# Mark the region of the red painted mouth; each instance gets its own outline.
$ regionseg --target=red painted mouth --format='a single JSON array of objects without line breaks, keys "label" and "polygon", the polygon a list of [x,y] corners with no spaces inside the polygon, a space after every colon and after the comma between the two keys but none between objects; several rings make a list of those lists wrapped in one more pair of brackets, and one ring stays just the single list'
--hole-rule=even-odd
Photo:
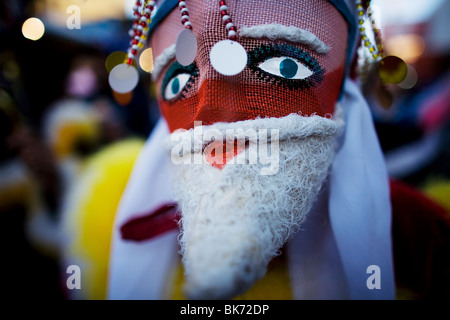
[{"label": "red painted mouth", "polygon": [[123,240],[140,241],[144,241],[176,229],[181,216],[181,213],[178,208],[176,203],[167,203],[147,213],[142,214],[129,220],[120,227],[121,236]]},{"label": "red painted mouth", "polygon": [[227,141],[212,141],[205,147],[203,151],[209,164],[216,168],[221,169],[225,166],[227,162],[231,160],[243,151],[248,147],[249,143],[248,141],[239,141],[235,138],[233,142]]}]

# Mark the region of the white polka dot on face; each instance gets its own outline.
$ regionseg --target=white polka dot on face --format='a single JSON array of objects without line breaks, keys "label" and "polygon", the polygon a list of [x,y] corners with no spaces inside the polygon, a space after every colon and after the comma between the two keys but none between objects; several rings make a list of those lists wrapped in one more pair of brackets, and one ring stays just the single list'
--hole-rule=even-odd
[{"label": "white polka dot on face", "polygon": [[111,88],[115,91],[119,93],[124,93],[131,92],[135,88],[138,83],[139,79],[139,75],[137,69],[133,66],[123,63],[125,64],[120,64],[114,67],[111,71],[108,78]]},{"label": "white polka dot on face", "polygon": [[194,34],[191,30],[187,29],[183,29],[179,34],[176,41],[175,53],[177,61],[183,66],[187,66],[193,63],[197,53],[197,40]]},{"label": "white polka dot on face", "polygon": [[238,42],[231,40],[223,40],[216,43],[212,48],[210,54],[210,61],[215,70],[221,74],[224,75],[230,76],[238,74],[243,71],[247,63],[247,53],[245,49]]}]

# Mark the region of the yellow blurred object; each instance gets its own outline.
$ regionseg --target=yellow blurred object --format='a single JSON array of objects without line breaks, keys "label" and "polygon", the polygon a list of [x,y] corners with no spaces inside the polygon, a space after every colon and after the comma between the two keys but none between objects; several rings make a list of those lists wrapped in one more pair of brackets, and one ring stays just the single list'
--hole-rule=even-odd
[{"label": "yellow blurred object", "polygon": [[53,20],[60,20],[53,22],[58,22],[61,24],[65,25],[67,18],[74,12],[70,10],[75,5],[79,10],[83,23],[88,23],[110,19],[125,19],[125,9],[123,0],[108,0],[106,5],[105,0],[91,0],[87,1],[83,0],[44,0],[41,10],[45,10],[51,16]]},{"label": "yellow blurred object", "polygon": [[116,66],[122,63],[125,63],[128,56],[126,52],[120,51],[115,51],[108,55],[105,62],[105,66],[108,73]]},{"label": "yellow blurred object", "polygon": [[62,124],[58,129],[57,136],[57,140],[55,140],[53,145],[53,149],[57,157],[60,158],[72,154],[77,143],[82,140],[87,141],[94,141],[98,138],[99,132],[98,124],[94,121],[90,121],[88,122],[69,122]]},{"label": "yellow blurred object", "polygon": [[50,145],[54,153],[59,160],[63,159],[71,155],[75,155],[80,144],[85,144],[96,145],[100,139],[101,131],[100,125],[101,119],[97,111],[90,105],[84,102],[73,99],[63,99],[50,107],[48,112],[45,117],[44,123],[45,137],[46,142]]},{"label": "yellow blurred object", "polygon": [[81,290],[75,290],[73,299],[106,300],[107,277],[110,246],[110,241],[115,214],[122,194],[126,185],[134,163],[144,143],[141,139],[130,139],[117,142],[105,148],[87,159],[73,189],[69,192],[62,217],[62,232],[65,236],[63,250],[65,267],[74,264],[79,266],[81,270]]},{"label": "yellow blurred object", "polygon": [[33,209],[32,205],[33,193],[35,189],[31,177],[24,166],[20,161],[14,161],[9,163],[3,164],[0,168],[0,211],[2,211],[19,204],[23,205],[28,211]]},{"label": "yellow blurred object", "polygon": [[[237,296],[232,300],[292,300],[293,297],[288,268],[286,259],[277,257],[269,264],[266,275],[255,283],[248,291],[243,294]],[[185,300],[186,298],[183,292],[184,276],[184,269],[180,261],[175,271],[171,299],[174,300]]]},{"label": "yellow blurred object", "polygon": [[45,27],[43,23],[39,18],[33,17],[28,19],[23,23],[22,28],[22,33],[25,38],[35,41],[38,40],[44,35],[45,31]]},{"label": "yellow blurred object", "polygon": [[435,179],[430,181],[423,187],[423,191],[432,199],[447,210],[450,215],[450,180],[440,179]]},{"label": "yellow blurred object", "polygon": [[381,79],[384,83],[388,83],[395,84],[402,82],[406,77],[408,72],[408,68],[406,63],[400,58],[395,56],[388,56],[384,58],[379,64],[378,69],[378,73]]}]

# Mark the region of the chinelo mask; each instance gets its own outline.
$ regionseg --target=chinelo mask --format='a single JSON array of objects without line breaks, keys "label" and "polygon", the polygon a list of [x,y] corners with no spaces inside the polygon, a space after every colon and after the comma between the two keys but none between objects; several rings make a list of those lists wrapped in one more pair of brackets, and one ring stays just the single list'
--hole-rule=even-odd
[{"label": "chinelo mask", "polygon": [[[332,4],[324,1],[243,1],[183,1],[178,4],[180,10],[173,10],[151,34],[151,44],[155,58],[155,68],[152,76],[156,83],[158,100],[163,115],[172,134],[168,149],[172,154],[179,143],[200,130],[204,130],[200,149],[183,148],[184,157],[206,160],[174,166],[174,193],[182,213],[182,234],[180,241],[186,275],[186,292],[189,298],[227,298],[246,291],[253,283],[264,275],[267,265],[299,226],[310,209],[327,174],[334,154],[335,137],[342,127],[342,122],[333,118],[344,77],[347,53],[347,25],[344,18]],[[272,134],[264,140],[270,150],[272,172],[264,175],[264,166],[258,159],[254,163],[244,160],[262,149],[262,129]],[[230,129],[243,130],[244,136],[226,137]],[[233,152],[228,158],[218,155],[228,147]],[[242,157],[242,164],[229,162],[235,154],[237,163]],[[248,130],[257,129],[256,135],[252,136]],[[219,133],[209,137],[207,131]]]},{"label": "chinelo mask", "polygon": [[[190,299],[228,299],[244,293],[266,274],[268,263],[283,251],[310,219],[330,218],[329,233],[325,238],[316,235],[296,245],[295,253],[302,256],[303,271],[310,261],[320,261],[323,268],[334,257],[338,267],[320,273],[310,282],[303,272],[295,272],[293,283],[300,281],[298,297],[312,296],[336,269],[335,289],[339,297],[369,296],[363,274],[343,285],[349,275],[365,266],[373,255],[361,253],[354,245],[356,239],[370,249],[374,238],[387,236],[364,231],[379,223],[388,231],[390,205],[370,207],[375,212],[361,218],[367,194],[357,196],[364,188],[359,187],[351,194],[345,193],[356,185],[371,188],[370,196],[381,194],[385,203],[386,188],[376,189],[386,184],[383,174],[372,174],[365,166],[372,163],[378,166],[373,172],[382,172],[381,157],[365,107],[356,106],[364,99],[347,80],[355,50],[357,6],[354,1],[332,0],[316,0],[256,1],[167,0],[143,2],[145,9],[137,18],[144,20],[141,33],[137,31],[136,46],[143,36],[148,37],[155,59],[152,75],[163,120],[155,129],[138,163],[116,220],[117,225],[133,226],[140,202],[142,208],[161,208],[161,202],[175,202],[179,215],[179,232],[175,239],[180,248],[184,273],[184,293]],[[110,290],[112,298],[123,297],[125,292],[154,297],[164,282],[155,277],[153,286],[138,285],[139,290],[133,291],[131,283],[138,284],[137,274],[151,274],[169,260],[160,238],[142,244],[142,249],[128,243],[117,233],[114,239]],[[373,253],[383,261],[387,274],[383,281],[391,282],[388,242],[377,241],[380,245]],[[133,266],[137,270],[134,281],[124,283],[122,270],[135,258],[147,261]],[[321,243],[312,239],[326,239],[333,243],[316,250],[310,250]],[[127,64],[131,66],[136,51],[131,51]],[[325,213],[317,215],[317,204],[323,205]],[[349,186],[347,169],[354,170]],[[375,223],[366,223],[379,214],[381,218]],[[353,207],[347,205],[349,198],[357,204]],[[360,157],[371,157],[370,163]],[[156,12],[150,24],[150,14]]]},{"label": "chinelo mask", "polygon": [[[183,29],[179,10],[172,10],[151,34],[151,45],[155,59],[155,68],[152,76],[156,83],[159,104],[171,131],[181,128],[188,129],[193,127],[195,121],[201,121],[204,125],[219,122],[233,122],[261,117],[282,117],[295,113],[307,116],[314,114],[324,117],[333,115],[342,85],[346,62],[348,41],[346,20],[331,2],[324,1],[229,1],[221,5],[219,1],[184,1],[198,46],[195,60],[189,65],[182,65],[175,59],[177,39]],[[230,39],[230,27],[234,41]],[[242,49],[246,54],[242,58]],[[230,70],[231,76],[226,74]]]}]

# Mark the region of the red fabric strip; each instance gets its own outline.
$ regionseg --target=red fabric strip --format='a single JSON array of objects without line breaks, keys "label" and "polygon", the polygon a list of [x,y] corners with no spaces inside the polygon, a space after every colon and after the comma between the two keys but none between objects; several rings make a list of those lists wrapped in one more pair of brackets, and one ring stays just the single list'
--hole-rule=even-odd
[{"label": "red fabric strip", "polygon": [[122,239],[133,241],[144,241],[167,232],[178,228],[178,223],[180,216],[178,209],[177,204],[173,203],[165,204],[147,214],[144,214],[130,220],[122,225],[120,228]]}]

